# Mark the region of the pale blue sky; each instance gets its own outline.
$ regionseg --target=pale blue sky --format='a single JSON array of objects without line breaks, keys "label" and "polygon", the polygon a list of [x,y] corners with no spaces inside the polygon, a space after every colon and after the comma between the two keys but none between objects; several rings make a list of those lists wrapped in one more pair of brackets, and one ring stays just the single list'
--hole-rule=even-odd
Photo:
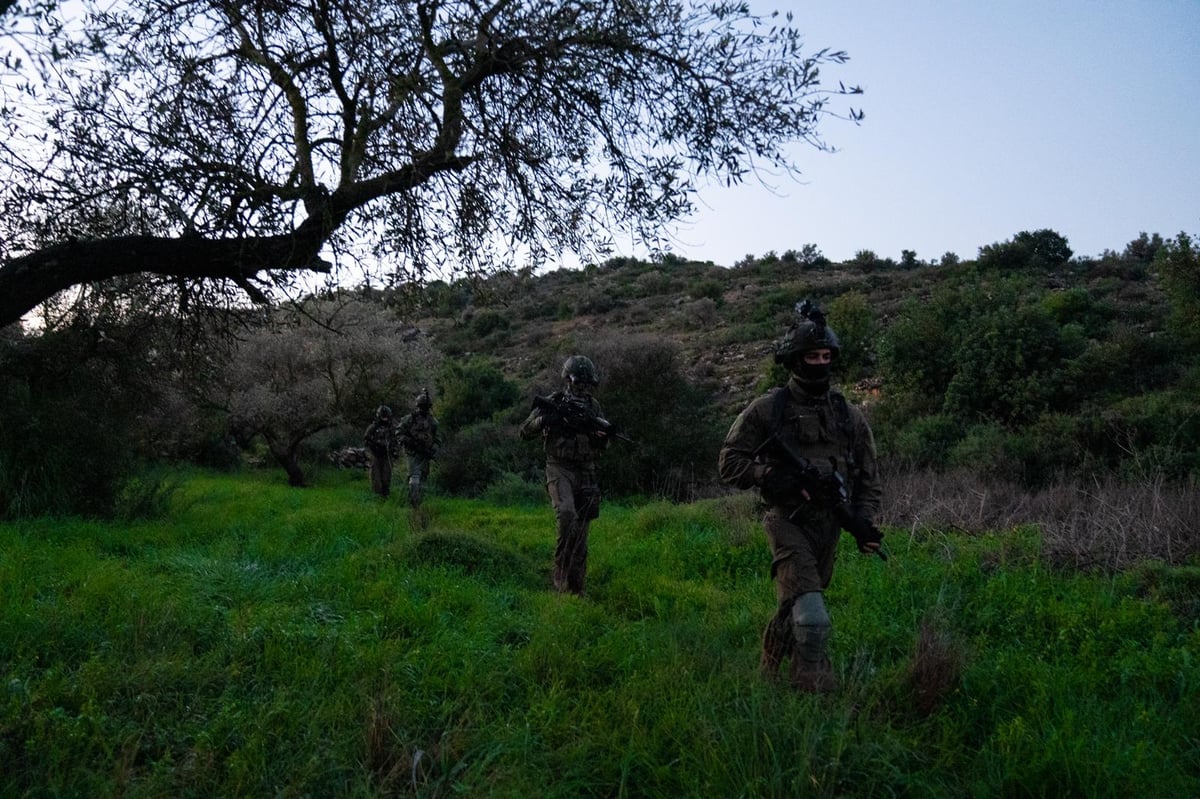
[{"label": "pale blue sky", "polygon": [[703,188],[700,214],[676,232],[675,253],[729,267],[746,254],[781,253],[813,242],[833,261],[847,260],[864,248],[897,260],[905,248],[934,261],[947,251],[973,259],[981,246],[1009,239],[1018,231],[1051,228],[1066,237],[1077,255],[1098,256],[1105,248],[1119,251],[1140,232],[1200,235],[1200,0],[751,0],[755,12],[792,10],[809,46],[847,50],[852,61],[822,72],[833,82],[860,83],[866,93],[853,101],[867,113],[861,127],[828,119],[822,133],[840,151],[832,155],[796,146],[804,184],[776,178],[774,193],[753,180],[741,188]]}]

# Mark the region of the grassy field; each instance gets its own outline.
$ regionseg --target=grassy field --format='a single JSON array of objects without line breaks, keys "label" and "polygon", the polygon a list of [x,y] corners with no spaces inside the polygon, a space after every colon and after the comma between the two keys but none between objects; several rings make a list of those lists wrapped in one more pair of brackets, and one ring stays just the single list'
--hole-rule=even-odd
[{"label": "grassy field", "polygon": [[835,696],[808,697],[759,679],[759,634],[774,605],[766,548],[748,495],[681,506],[606,504],[594,527],[587,598],[560,596],[548,590],[554,521],[546,503],[501,505],[433,497],[418,520],[395,498],[379,502],[359,475],[324,475],[312,489],[288,489],[274,473],[225,475],[185,472],[163,518],[119,524],[53,519],[0,525],[0,796],[834,797],[1097,796],[1196,797],[1200,783],[1200,567],[1141,566],[1113,576],[1052,571],[1040,558],[1038,530],[1026,527],[985,536],[889,534],[890,562],[858,556],[847,538],[827,601],[835,623],[834,662],[843,687]]}]

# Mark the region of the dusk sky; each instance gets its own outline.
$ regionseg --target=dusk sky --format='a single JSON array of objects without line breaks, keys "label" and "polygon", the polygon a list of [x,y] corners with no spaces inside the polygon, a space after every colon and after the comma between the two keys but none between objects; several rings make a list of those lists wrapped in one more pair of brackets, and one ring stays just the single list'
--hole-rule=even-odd
[{"label": "dusk sky", "polygon": [[675,253],[729,267],[747,254],[780,253],[812,242],[830,259],[842,262],[864,249],[899,260],[902,249],[914,250],[920,260],[935,260],[947,252],[973,259],[981,246],[1010,239],[1018,231],[1051,228],[1067,238],[1076,255],[1099,256],[1106,248],[1119,251],[1141,232],[1200,235],[1200,0],[751,0],[756,13],[791,10],[810,48],[846,49],[852,61],[822,71],[830,83],[860,84],[866,93],[853,101],[867,116],[861,125],[829,119],[821,127],[825,139],[840,150],[831,155],[800,145],[795,150],[804,182],[766,177],[773,190],[753,178],[741,188],[702,188],[700,214],[676,231]]}]

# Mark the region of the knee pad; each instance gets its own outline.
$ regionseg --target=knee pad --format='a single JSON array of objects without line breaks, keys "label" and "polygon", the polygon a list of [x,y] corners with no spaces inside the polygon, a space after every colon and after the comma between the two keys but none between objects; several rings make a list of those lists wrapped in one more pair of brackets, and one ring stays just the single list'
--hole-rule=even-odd
[{"label": "knee pad", "polygon": [[826,655],[827,645],[832,631],[831,620],[826,610],[822,593],[814,591],[801,594],[795,599],[792,605],[791,618],[798,654],[806,661],[814,662],[823,660]]}]

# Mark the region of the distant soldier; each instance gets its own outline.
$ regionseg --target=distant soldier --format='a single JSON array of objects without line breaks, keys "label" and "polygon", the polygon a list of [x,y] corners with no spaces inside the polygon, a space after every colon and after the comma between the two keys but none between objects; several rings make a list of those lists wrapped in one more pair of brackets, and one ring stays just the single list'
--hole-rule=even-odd
[{"label": "distant soldier", "polygon": [[396,429],[399,441],[407,456],[408,474],[408,500],[411,508],[419,508],[423,498],[423,486],[428,481],[432,461],[436,459],[438,450],[442,442],[438,422],[431,412],[432,402],[427,389],[423,389],[416,399],[414,411],[402,418]]},{"label": "distant soldier", "polygon": [[771,574],[776,584],[778,608],[763,634],[761,667],[765,676],[776,679],[783,659],[790,656],[791,683],[799,690],[817,692],[833,691],[837,686],[827,649],[833,627],[822,596],[831,582],[840,528],[852,533],[862,553],[881,553],[881,533],[872,521],[880,509],[881,493],[873,434],[861,411],[830,385],[831,369],[840,351],[838,339],[818,308],[806,302],[797,305],[798,319],[776,344],[775,359],[792,373],[788,383],[755,400],[736,418],[719,453],[720,478],[740,488],[758,487],[767,509],[763,522],[773,556]]},{"label": "distant soldier", "polygon": [[597,476],[597,457],[609,444],[608,426],[598,402],[592,395],[599,383],[598,371],[590,358],[575,354],[565,361],[561,374],[565,384],[563,389],[537,402],[520,429],[521,438],[542,437],[546,459],[546,488],[556,516],[557,538],[553,572],[553,586],[556,591],[584,595],[590,522],[599,516],[601,494]]},{"label": "distant soldier", "polygon": [[392,461],[398,451],[398,447],[391,408],[386,405],[380,405],[376,412],[375,418],[364,434],[364,442],[369,458],[369,465],[372,491],[385,498],[389,495],[392,476]]}]

